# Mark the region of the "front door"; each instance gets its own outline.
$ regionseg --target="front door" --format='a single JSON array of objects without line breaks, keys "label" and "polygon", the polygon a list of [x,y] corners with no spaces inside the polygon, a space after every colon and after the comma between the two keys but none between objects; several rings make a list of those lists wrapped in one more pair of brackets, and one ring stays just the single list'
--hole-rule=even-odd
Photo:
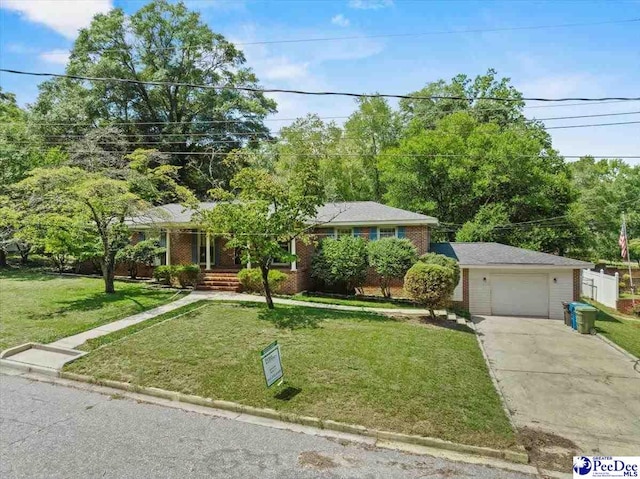
[{"label": "front door", "polygon": [[[206,268],[206,231],[198,231],[198,245],[199,259],[199,263],[201,267]],[[213,236],[210,239],[210,265],[211,267],[215,265],[215,242]]]}]

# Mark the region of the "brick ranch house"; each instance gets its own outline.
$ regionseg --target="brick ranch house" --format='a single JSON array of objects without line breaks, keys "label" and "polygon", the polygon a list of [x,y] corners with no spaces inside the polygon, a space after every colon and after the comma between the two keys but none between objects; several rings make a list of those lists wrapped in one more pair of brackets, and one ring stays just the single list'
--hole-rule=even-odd
[{"label": "brick ranch house", "polygon": [[[462,273],[462,279],[454,294],[454,301],[474,314],[523,315],[562,318],[561,301],[573,301],[580,295],[580,270],[594,266],[586,262],[494,243],[444,243],[430,244],[430,228],[439,225],[436,218],[368,201],[329,203],[319,208],[316,217],[308,222],[315,226],[312,231],[316,240],[345,235],[359,236],[371,241],[386,237],[408,238],[416,247],[419,255],[432,251],[458,259]],[[145,217],[136,218],[130,222],[133,242],[159,234],[161,244],[166,248],[166,253],[158,260],[158,264],[199,264],[203,273],[199,289],[240,290],[236,274],[243,267],[235,250],[225,248],[226,239],[208,234],[193,220],[194,210],[178,204],[169,204],[158,207]],[[281,292],[289,294],[309,290],[313,285],[311,277],[311,258],[318,241],[308,245],[297,240],[281,246],[297,256],[293,263],[273,265],[288,276]],[[379,290],[377,275],[370,269],[364,288],[366,294],[378,294]],[[402,280],[392,284],[392,294],[399,297],[402,293]],[[200,210],[215,208],[215,203],[204,202],[199,205]],[[140,268],[139,276],[151,276],[152,268]],[[121,265],[118,274],[126,273]]]}]

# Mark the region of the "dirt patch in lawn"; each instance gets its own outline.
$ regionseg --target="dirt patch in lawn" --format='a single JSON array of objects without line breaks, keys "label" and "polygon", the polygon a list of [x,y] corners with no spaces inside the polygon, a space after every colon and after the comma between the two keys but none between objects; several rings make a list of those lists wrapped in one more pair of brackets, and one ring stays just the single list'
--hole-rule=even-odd
[{"label": "dirt patch in lawn", "polygon": [[334,468],[339,465],[332,459],[317,452],[313,451],[303,451],[299,456],[298,460],[300,465],[305,467],[309,467],[317,469],[327,469]]},{"label": "dirt patch in lawn", "polygon": [[561,436],[530,428],[522,428],[519,432],[519,437],[521,442],[529,454],[531,463],[538,467],[551,470],[564,471],[571,470],[573,456],[579,455],[579,448],[574,442]]}]

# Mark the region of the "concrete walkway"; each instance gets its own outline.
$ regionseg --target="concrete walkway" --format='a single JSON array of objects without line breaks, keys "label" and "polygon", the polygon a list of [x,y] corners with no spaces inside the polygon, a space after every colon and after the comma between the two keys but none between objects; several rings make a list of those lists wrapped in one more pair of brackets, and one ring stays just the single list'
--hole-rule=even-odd
[{"label": "concrete walkway", "polygon": [[543,319],[486,316],[473,318],[489,362],[517,427],[541,430],[573,441],[583,454],[628,456],[637,454],[640,449],[640,364],[595,336],[579,334],[566,326],[562,321]]}]

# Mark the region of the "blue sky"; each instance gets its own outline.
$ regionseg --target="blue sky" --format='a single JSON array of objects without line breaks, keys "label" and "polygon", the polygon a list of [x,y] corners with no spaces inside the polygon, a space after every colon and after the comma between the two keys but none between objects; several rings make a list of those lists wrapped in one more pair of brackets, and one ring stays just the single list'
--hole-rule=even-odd
[{"label": "blue sky", "polygon": [[[528,96],[549,97],[576,96],[640,96],[640,22],[563,28],[475,33],[434,34],[421,36],[242,46],[250,66],[254,68],[264,86],[316,90],[341,90],[359,92],[405,93],[417,90],[427,82],[464,73],[473,76],[493,67]],[[352,36],[604,22],[640,18],[640,1],[576,1],[369,0],[187,0],[188,7],[201,11],[203,18],[212,28],[238,43],[340,36]],[[131,14],[146,2],[138,0],[1,0],[0,5],[0,63],[3,67],[40,71],[63,72],[66,55],[79,29],[87,25],[93,14],[118,6]],[[551,130],[555,146],[565,155],[611,155],[640,156],[640,123],[620,126]],[[324,117],[345,116],[353,111],[353,100],[327,97],[312,98],[282,95],[275,96],[280,106],[275,118],[291,118],[314,112]],[[640,101],[626,103],[534,108],[540,104],[530,103],[526,115],[539,118],[640,111]],[[5,89],[16,93],[20,104],[32,102],[37,96],[37,79],[1,74],[0,85]],[[547,126],[570,125],[640,120],[640,114],[622,116],[546,121]],[[288,122],[275,121],[269,124],[275,128]],[[628,162],[640,164],[640,158]]]}]

